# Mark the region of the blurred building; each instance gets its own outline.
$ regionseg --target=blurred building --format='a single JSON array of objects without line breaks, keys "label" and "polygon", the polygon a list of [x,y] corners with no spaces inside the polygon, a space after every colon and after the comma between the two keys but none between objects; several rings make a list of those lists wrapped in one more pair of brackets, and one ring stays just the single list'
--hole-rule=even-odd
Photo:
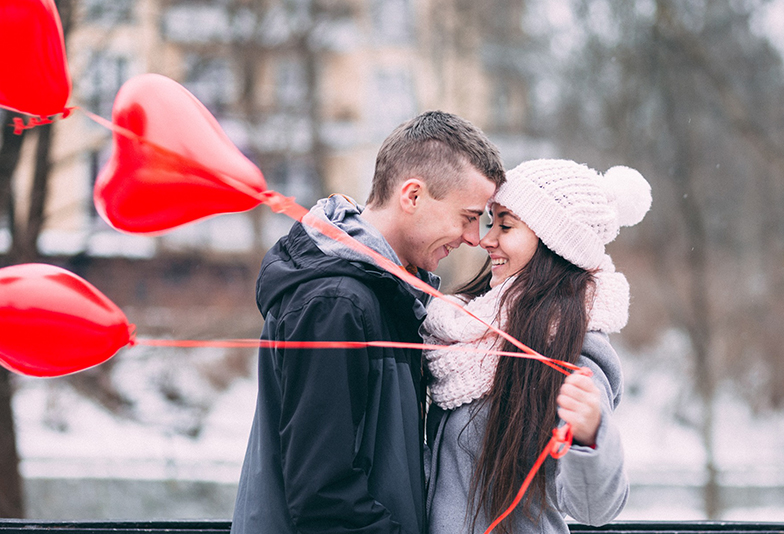
[{"label": "blurred building", "polygon": [[[208,1],[176,0],[77,0],[77,12],[66,45],[74,86],[71,103],[110,119],[114,95],[129,77],[148,72],[161,73],[185,85],[216,117],[230,138],[262,170],[269,186],[308,207],[324,194],[341,191],[363,201],[368,194],[377,147],[396,125],[422,111],[438,108],[464,116],[485,130],[513,161],[517,157],[526,109],[525,75],[515,66],[513,42],[522,38],[520,3],[498,0],[480,6],[458,0],[234,0]],[[110,133],[81,112],[57,123],[54,173],[50,186],[46,224],[39,243],[42,253],[150,257],[164,250],[194,250],[241,254],[268,247],[292,222],[262,207],[243,214],[215,217],[157,237],[121,234],[109,228],[94,211],[91,187],[110,153]],[[20,177],[31,175],[32,155],[28,153],[18,171]],[[30,187],[22,178],[19,187]]]}]

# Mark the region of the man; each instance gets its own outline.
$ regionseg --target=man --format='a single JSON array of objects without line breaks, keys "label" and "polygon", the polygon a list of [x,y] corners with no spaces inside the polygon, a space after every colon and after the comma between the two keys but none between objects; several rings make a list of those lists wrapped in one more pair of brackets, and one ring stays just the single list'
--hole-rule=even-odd
[{"label": "man", "polygon": [[[423,454],[424,385],[420,350],[387,348],[303,350],[261,348],[259,356],[259,395],[236,502],[231,534],[296,533],[425,533]],[[475,247],[479,241],[479,220],[486,203],[506,177],[497,150],[479,130],[463,119],[443,112],[427,112],[401,125],[385,140],[378,154],[370,196],[365,209],[340,194],[320,201],[310,214],[345,230],[348,234],[437,288],[439,279],[428,272],[463,242]],[[298,223],[265,255],[257,284],[257,303],[265,320],[262,339],[294,341],[395,341],[421,343],[418,329],[425,316],[426,295],[380,268],[362,254]]]}]

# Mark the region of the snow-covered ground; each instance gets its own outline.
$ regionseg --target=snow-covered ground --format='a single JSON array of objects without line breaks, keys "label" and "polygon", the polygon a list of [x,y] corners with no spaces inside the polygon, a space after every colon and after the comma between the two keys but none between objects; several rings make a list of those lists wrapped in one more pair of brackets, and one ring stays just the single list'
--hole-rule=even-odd
[{"label": "snow-covered ground", "polygon": [[[705,479],[703,467],[705,455],[697,430],[684,422],[699,420],[700,416],[687,382],[690,372],[687,357],[687,339],[674,330],[664,335],[659,345],[635,356],[625,355],[622,346],[617,346],[622,357],[625,379],[625,394],[615,415],[622,431],[632,491],[629,504],[618,520],[692,520],[705,519],[699,487]],[[720,394],[715,406],[714,455],[720,474],[724,511],[721,519],[784,522],[784,414],[769,414],[755,417],[747,405],[725,389]]]},{"label": "snow-covered ground", "polygon": [[[33,514],[54,514],[59,519],[181,518],[229,517],[256,397],[255,377],[241,378],[219,394],[193,372],[197,364],[213,356],[203,352],[174,353],[161,349],[139,352],[135,347],[119,354],[114,375],[122,389],[137,401],[137,414],[143,423],[116,418],[56,380],[20,378],[14,402],[23,475],[28,481],[28,499]],[[616,414],[623,433],[629,476],[633,486],[630,502],[618,520],[703,520],[699,489],[703,476],[704,453],[695,430],[675,421],[693,418],[684,378],[687,374],[683,338],[672,332],[646,354],[623,357],[627,391]],[[784,521],[784,415],[778,414],[755,419],[744,405],[726,393],[716,406],[716,451],[726,507],[723,520]],[[176,431],[190,415],[160,401],[152,387],[162,372],[171,374],[179,389],[201,397],[211,407],[196,438]]]}]

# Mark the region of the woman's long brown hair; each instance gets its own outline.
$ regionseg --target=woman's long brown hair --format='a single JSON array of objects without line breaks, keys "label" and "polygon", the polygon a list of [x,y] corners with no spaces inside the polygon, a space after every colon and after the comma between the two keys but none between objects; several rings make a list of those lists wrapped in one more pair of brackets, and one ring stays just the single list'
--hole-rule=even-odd
[{"label": "woman's long brown hair", "polygon": [[[535,360],[507,357],[499,360],[491,392],[483,400],[488,406],[487,425],[471,486],[471,509],[476,511],[470,529],[474,531],[480,511],[484,510],[487,518],[496,518],[510,505],[525,477],[549,440],[557,422],[556,398],[563,380],[563,375]],[[574,363],[579,357],[588,322],[587,299],[593,291],[594,283],[592,274],[572,264],[552,252],[540,241],[534,256],[511,283],[501,298],[500,309],[506,310],[505,330],[521,342],[545,356]],[[536,475],[525,497],[522,510],[527,517],[536,520],[546,505],[546,463]],[[488,291],[491,274],[489,258],[480,274],[455,292],[471,299]],[[510,342],[504,341],[501,351],[519,351]],[[509,532],[510,525],[506,522],[498,527],[503,532]]]}]

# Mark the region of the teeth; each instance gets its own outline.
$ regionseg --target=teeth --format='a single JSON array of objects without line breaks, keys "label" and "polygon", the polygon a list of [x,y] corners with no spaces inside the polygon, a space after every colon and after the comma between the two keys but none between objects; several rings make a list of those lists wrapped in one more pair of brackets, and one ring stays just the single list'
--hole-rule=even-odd
[{"label": "teeth", "polygon": [[506,259],[492,259],[491,262],[492,265],[501,265],[506,264],[508,260]]},{"label": "teeth", "polygon": [[445,245],[447,252],[447,253],[451,253],[451,251],[455,249],[455,247],[451,247],[450,245]]}]

